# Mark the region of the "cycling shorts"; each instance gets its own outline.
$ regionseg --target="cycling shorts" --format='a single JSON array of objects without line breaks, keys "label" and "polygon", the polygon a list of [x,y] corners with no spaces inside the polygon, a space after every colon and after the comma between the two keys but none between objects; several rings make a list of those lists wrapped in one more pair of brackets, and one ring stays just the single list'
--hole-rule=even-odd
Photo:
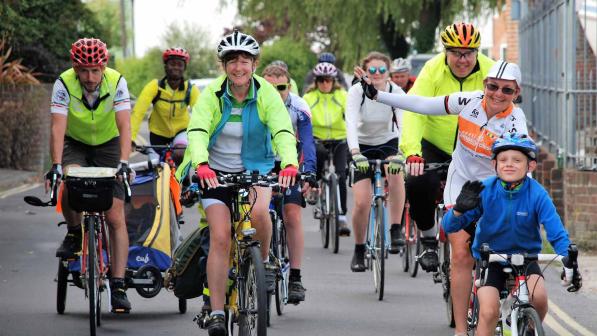
[{"label": "cycling shorts", "polygon": [[[296,184],[280,192],[284,192],[284,204],[295,204],[304,207],[305,202],[301,191],[300,184],[297,182]],[[280,170],[280,162],[276,160],[275,166],[272,172],[278,174]]]},{"label": "cycling shorts", "polygon": [[[487,272],[487,278],[484,286],[490,286],[496,288],[498,292],[502,292],[505,288],[506,282],[510,274],[503,271],[504,267],[512,267],[498,262],[493,262],[489,264]],[[526,267],[525,274],[528,276],[532,274],[536,274],[543,277],[541,269],[537,262],[532,261],[520,267]],[[533,288],[529,288],[529,293],[532,293]]]},{"label": "cycling shorts", "polygon": [[[120,148],[119,137],[116,137],[103,144],[95,146],[88,145],[75,140],[67,136],[64,141],[62,164],[64,168],[70,165],[77,165],[83,167],[104,167],[117,168],[120,161]],[[122,182],[116,182],[113,191],[113,196],[124,201],[124,186]]]},{"label": "cycling shorts", "polygon": [[[379,145],[370,145],[358,144],[362,155],[364,155],[367,159],[372,160],[381,159],[379,160],[384,160],[391,156],[398,155],[398,138],[394,138],[383,144]],[[355,169],[354,174],[353,183],[357,182],[364,179],[374,179],[374,166],[370,165],[369,171],[366,173],[361,173],[359,170]],[[385,169],[382,169],[382,177],[385,177]]]},{"label": "cycling shorts", "polygon": [[[210,189],[203,189],[201,193],[201,202],[203,209],[207,209],[210,206],[216,204],[225,204],[232,212],[232,206],[233,202],[238,195],[237,193],[234,193],[232,188],[228,187],[221,186],[216,188]],[[214,170],[216,175],[223,174],[230,174],[230,172],[226,172],[218,170]]]},{"label": "cycling shorts", "polygon": [[444,193],[444,205],[454,205],[458,196],[460,193],[463,186],[467,179],[458,172],[454,164],[450,164],[448,171]]},{"label": "cycling shorts", "polygon": [[150,132],[150,141],[151,145],[159,145],[164,146],[170,144],[173,146],[177,145],[186,147],[188,144],[188,140],[186,130],[182,130],[171,138],[164,137]]}]

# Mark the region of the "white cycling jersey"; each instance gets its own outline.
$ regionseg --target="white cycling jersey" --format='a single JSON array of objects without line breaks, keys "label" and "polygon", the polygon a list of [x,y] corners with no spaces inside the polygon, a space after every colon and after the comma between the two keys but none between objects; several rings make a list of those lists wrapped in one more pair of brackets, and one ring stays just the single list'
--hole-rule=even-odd
[{"label": "white cycling jersey", "polygon": [[528,134],[524,112],[512,104],[505,110],[489,119],[485,110],[485,102],[482,90],[473,92],[460,92],[441,97],[423,97],[411,95],[398,96],[382,92],[378,93],[378,101],[387,104],[407,110],[422,114],[441,115],[446,113],[459,115],[458,122],[458,137],[449,170],[444,193],[444,202],[448,205],[454,204],[463,184],[468,180],[481,180],[496,174],[491,161],[491,149],[495,140],[505,133],[510,132],[521,134]]}]

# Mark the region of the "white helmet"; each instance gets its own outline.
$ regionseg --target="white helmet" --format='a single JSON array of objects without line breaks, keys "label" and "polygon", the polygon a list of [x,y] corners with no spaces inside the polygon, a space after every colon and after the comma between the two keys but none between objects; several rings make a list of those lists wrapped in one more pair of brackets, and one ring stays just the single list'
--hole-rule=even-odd
[{"label": "white helmet", "polygon": [[317,77],[336,77],[337,75],[337,70],[335,66],[333,64],[324,62],[322,63],[318,63],[313,70],[313,74]]},{"label": "white helmet", "polygon": [[217,49],[218,57],[221,59],[227,54],[231,52],[238,51],[242,51],[250,54],[254,56],[259,56],[260,50],[259,43],[250,35],[245,34],[238,31],[239,30],[234,30],[234,32],[222,38],[219,44]]},{"label": "white helmet", "polygon": [[401,58],[396,58],[392,63],[391,71],[392,73],[399,72],[411,71],[411,64],[409,60]]}]

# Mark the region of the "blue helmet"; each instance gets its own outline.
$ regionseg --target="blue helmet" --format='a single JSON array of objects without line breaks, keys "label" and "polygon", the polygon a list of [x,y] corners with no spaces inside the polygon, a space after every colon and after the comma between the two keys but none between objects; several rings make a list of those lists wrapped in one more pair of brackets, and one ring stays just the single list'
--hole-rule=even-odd
[{"label": "blue helmet", "polygon": [[335,55],[329,52],[324,52],[320,54],[318,60],[319,63],[328,63],[335,64],[336,60],[336,59]]},{"label": "blue helmet", "polygon": [[495,159],[500,152],[511,149],[520,151],[524,153],[529,159],[537,161],[538,148],[532,139],[528,136],[523,134],[511,133],[506,133],[495,141],[492,147],[492,159]]}]

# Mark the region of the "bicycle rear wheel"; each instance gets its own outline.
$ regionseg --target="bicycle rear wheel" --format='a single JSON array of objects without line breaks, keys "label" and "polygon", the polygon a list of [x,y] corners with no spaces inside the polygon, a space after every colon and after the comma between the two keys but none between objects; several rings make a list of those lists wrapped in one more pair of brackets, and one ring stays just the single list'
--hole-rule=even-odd
[{"label": "bicycle rear wheel", "polygon": [[57,277],[56,282],[57,280],[57,294],[56,309],[59,314],[63,314],[65,310],[67,291],[68,273],[69,275],[68,266],[65,266],[65,262],[61,259],[59,261]]},{"label": "bicycle rear wheel", "polygon": [[415,224],[412,218],[409,222],[409,236],[406,241],[406,245],[408,250],[408,265],[409,273],[412,278],[416,277],[418,272],[418,263],[417,258],[421,251],[421,243],[419,237],[418,231]]},{"label": "bicycle rear wheel", "polygon": [[534,308],[530,307],[524,307],[519,310],[517,325],[518,327],[518,335],[525,336],[530,334],[537,336],[541,336],[545,335],[541,320],[538,313]]},{"label": "bicycle rear wheel", "polygon": [[276,280],[275,300],[276,298],[276,311],[279,316],[283,314],[284,307],[288,301],[288,287],[290,267],[288,255],[288,250],[286,236],[286,231],[283,222],[280,222],[278,232],[278,248],[279,256],[281,263],[281,278]]},{"label": "bicycle rear wheel", "polygon": [[98,282],[99,272],[99,267],[97,257],[97,241],[95,229],[95,223],[96,219],[92,217],[85,217],[86,225],[86,229],[88,238],[87,243],[87,258],[86,273],[87,293],[89,304],[89,311],[90,333],[92,336],[96,336],[96,330],[99,320],[98,310],[99,290]]},{"label": "bicycle rear wheel", "polygon": [[402,230],[401,234],[405,242],[405,246],[401,248],[402,268],[404,272],[409,272],[409,248],[408,248],[410,232],[410,224],[411,220],[409,210],[409,205],[405,204],[402,217]]},{"label": "bicycle rear wheel", "polygon": [[329,189],[326,182],[322,182],[321,185],[322,186],[320,200],[319,204],[320,208],[319,214],[320,218],[320,229],[322,244],[323,248],[328,248],[329,244],[330,230],[328,219],[327,204],[329,200]]},{"label": "bicycle rear wheel", "polygon": [[378,293],[378,300],[383,300],[384,291],[385,269],[385,223],[383,201],[380,197],[375,200],[375,242],[374,247],[375,251],[373,259],[373,272],[376,292]]},{"label": "bicycle rear wheel", "polygon": [[238,297],[238,307],[239,311],[238,324],[239,325],[238,332],[238,336],[247,336],[251,335],[262,336],[267,336],[267,294],[265,280],[265,271],[259,247],[256,245],[247,247],[241,266],[241,279],[238,283],[239,296]]},{"label": "bicycle rear wheel", "polygon": [[335,175],[331,175],[329,184],[330,200],[329,209],[330,207],[329,219],[328,219],[330,234],[330,238],[332,246],[332,250],[334,254],[337,254],[339,250],[339,231],[338,222],[339,218],[338,197],[339,199],[338,190],[338,184],[337,179]]}]

